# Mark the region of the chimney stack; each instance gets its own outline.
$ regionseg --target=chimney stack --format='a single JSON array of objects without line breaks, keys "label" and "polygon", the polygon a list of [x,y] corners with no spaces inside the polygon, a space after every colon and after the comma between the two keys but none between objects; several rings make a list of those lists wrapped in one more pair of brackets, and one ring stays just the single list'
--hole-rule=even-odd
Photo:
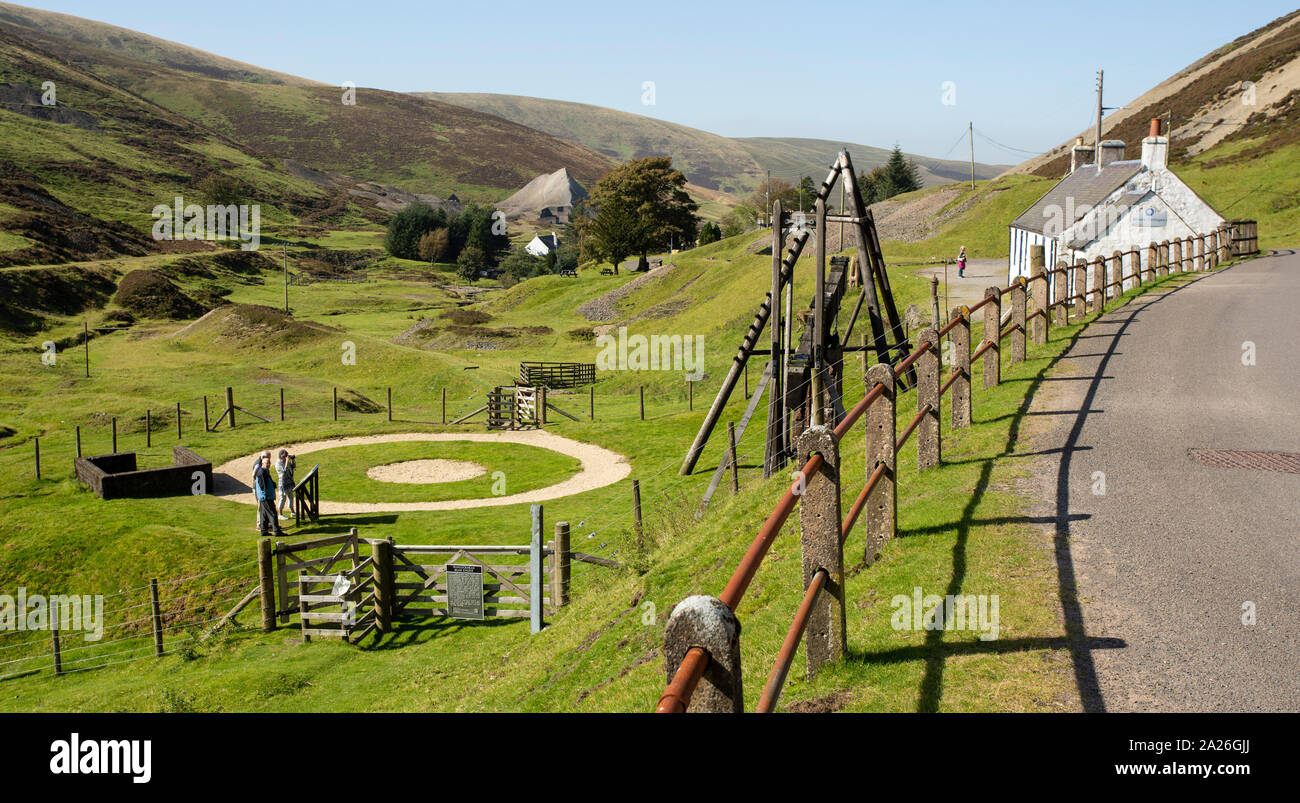
[{"label": "chimney stack", "polygon": [[1118,140],[1106,140],[1101,143],[1101,154],[1099,163],[1102,168],[1114,162],[1123,160],[1125,151],[1125,142]]},{"label": "chimney stack", "polygon": [[1082,136],[1078,136],[1071,152],[1071,162],[1070,173],[1072,173],[1078,168],[1086,164],[1092,164],[1094,161],[1094,148],[1084,145]]},{"label": "chimney stack", "polygon": [[1167,170],[1168,138],[1161,135],[1161,123],[1160,118],[1153,118],[1150,122],[1150,134],[1142,141],[1142,152],[1141,159],[1143,166],[1150,170]]}]

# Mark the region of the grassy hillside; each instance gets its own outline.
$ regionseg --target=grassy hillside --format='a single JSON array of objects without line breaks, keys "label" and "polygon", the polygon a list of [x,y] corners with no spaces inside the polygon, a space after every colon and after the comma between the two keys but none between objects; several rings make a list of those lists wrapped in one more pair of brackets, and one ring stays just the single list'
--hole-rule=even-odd
[{"label": "grassy hillside", "polygon": [[[820,181],[840,148],[848,147],[860,172],[885,164],[889,149],[826,140],[791,138],[728,138],[655,118],[586,104],[502,94],[424,92],[419,95],[485,112],[579,143],[619,160],[651,155],[671,155],[693,184],[742,196],[751,193],[769,170],[773,175],[796,183],[807,174]],[[969,164],[912,155],[920,167],[924,183],[933,184],[969,178]],[[976,178],[990,178],[1002,172],[1004,167],[976,164]]]}]

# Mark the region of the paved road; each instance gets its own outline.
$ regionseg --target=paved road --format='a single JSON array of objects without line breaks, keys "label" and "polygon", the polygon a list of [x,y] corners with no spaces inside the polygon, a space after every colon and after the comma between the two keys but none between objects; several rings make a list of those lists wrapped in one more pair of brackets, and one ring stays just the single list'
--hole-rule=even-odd
[{"label": "paved road", "polygon": [[[1051,456],[1041,512],[1055,520],[1058,563],[1067,621],[1074,620],[1073,654],[1076,677],[1087,711],[1300,711],[1300,473],[1205,467],[1188,456],[1191,448],[1300,452],[1300,255],[1285,251],[1206,275],[1176,291],[1149,294],[1095,322],[1071,348],[1068,361],[1043,384],[1052,427],[1044,445],[1064,450]],[[1243,343],[1255,344],[1256,365],[1243,365]],[[1256,624],[1242,624],[1245,603],[1254,603]],[[1105,495],[1097,495],[1099,476],[1104,471]],[[1068,593],[1077,578],[1079,605]]]}]

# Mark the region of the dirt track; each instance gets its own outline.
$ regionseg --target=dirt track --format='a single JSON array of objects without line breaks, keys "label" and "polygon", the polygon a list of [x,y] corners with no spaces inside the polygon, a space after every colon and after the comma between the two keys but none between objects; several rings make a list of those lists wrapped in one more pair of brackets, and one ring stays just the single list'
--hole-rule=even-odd
[{"label": "dirt track", "polygon": [[[322,498],[319,511],[324,515],[387,512],[442,511],[540,502],[585,492],[609,485],[629,476],[631,467],[623,456],[599,446],[580,442],[539,430],[515,432],[485,433],[412,433],[349,437],[280,446],[268,446],[274,453],[284,447],[297,456],[333,448],[381,443],[415,441],[461,441],[517,443],[547,449],[578,459],[581,467],[578,473],[556,484],[526,492],[506,496],[433,502],[343,503],[326,501],[329,492],[328,465],[322,467]],[[255,501],[251,486],[240,477],[251,477],[255,453],[224,463],[214,470],[214,495],[235,502],[252,505]],[[298,470],[305,475],[309,461],[301,459]]]}]

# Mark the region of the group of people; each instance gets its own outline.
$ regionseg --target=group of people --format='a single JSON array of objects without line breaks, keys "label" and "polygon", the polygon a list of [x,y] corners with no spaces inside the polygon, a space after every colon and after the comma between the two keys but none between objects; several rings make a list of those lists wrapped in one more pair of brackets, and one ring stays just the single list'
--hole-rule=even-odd
[{"label": "group of people", "polygon": [[[260,536],[269,536],[273,527],[275,537],[285,535],[278,521],[289,518],[285,513],[286,506],[290,501],[294,486],[295,456],[288,453],[286,449],[280,449],[275,466],[279,480],[271,474],[272,454],[270,450],[263,451],[256,460],[253,471],[253,486],[258,509],[257,520],[257,528]],[[277,488],[279,493],[277,510]]]}]

